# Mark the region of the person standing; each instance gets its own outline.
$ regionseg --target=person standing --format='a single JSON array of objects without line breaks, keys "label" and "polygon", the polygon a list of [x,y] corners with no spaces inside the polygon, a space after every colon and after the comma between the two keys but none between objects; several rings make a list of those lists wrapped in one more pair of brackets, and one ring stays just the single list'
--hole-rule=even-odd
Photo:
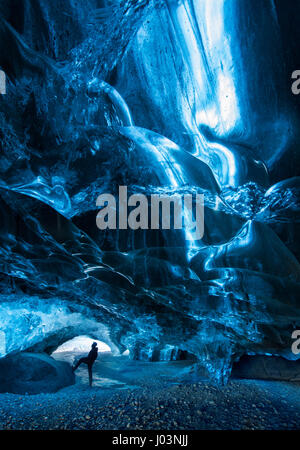
[{"label": "person standing", "polygon": [[78,362],[76,364],[72,369],[73,372],[83,363],[87,364],[88,367],[89,381],[90,388],[92,385],[92,367],[98,355],[98,350],[97,343],[93,342],[91,349],[87,357],[80,358]]}]

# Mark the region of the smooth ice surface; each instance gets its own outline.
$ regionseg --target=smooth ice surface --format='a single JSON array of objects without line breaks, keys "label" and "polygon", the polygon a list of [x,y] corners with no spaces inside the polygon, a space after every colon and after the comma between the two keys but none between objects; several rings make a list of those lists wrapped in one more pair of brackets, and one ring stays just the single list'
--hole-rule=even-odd
[{"label": "smooth ice surface", "polygon": [[[11,2],[2,0],[0,7],[0,67],[7,75],[7,94],[0,96],[0,271],[0,356],[24,350],[51,352],[68,340],[80,334],[104,341],[116,355],[129,348],[131,357],[146,360],[178,359],[193,356],[218,380],[227,380],[233,360],[246,353],[274,354],[291,358],[291,333],[300,323],[299,292],[300,269],[299,229],[299,99],[291,93],[291,72],[300,66],[298,17],[300,13],[300,2],[286,3],[274,0],[206,0],[87,0],[83,2],[67,0],[21,2],[17,12]],[[102,193],[118,194],[118,185],[128,185],[128,193],[154,194],[199,193],[205,196],[205,230],[203,240],[187,240],[187,230],[125,230],[101,232],[96,226],[96,199]]]}]

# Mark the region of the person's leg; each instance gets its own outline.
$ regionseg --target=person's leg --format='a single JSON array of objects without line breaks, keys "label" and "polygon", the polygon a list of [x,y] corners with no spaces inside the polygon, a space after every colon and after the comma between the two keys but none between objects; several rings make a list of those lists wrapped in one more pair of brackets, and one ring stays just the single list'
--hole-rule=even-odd
[{"label": "person's leg", "polygon": [[90,364],[88,364],[89,381],[90,388],[92,385],[92,365]]},{"label": "person's leg", "polygon": [[72,368],[73,372],[78,368],[80,364],[85,363],[86,363],[86,358],[80,358],[79,360],[73,368],[73,370]]}]

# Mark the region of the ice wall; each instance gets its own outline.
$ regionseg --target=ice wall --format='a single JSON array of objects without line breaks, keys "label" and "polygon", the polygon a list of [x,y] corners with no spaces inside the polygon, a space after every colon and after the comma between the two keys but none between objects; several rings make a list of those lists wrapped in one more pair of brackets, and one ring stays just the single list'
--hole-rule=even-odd
[{"label": "ice wall", "polygon": [[[297,237],[299,218],[299,105],[290,88],[291,72],[300,67],[296,43],[299,32],[294,18],[300,11],[299,0],[282,7],[278,1],[242,0],[190,0],[62,1],[27,0],[17,10],[14,2],[2,0],[0,10],[0,67],[8,77],[7,94],[0,97],[0,208],[1,212],[0,235],[1,298],[0,311],[0,356],[25,349],[50,351],[75,335],[86,334],[105,342],[116,352],[130,348],[133,357],[153,359],[153,353],[163,360],[175,349],[192,353],[217,381],[227,380],[233,360],[246,353],[274,354],[291,358],[291,333],[299,323],[299,248]],[[96,226],[96,199],[102,193],[117,194],[119,185],[126,185],[131,193],[202,193],[205,197],[205,232],[202,241],[186,240],[185,232],[173,230],[121,230],[101,232]]]}]

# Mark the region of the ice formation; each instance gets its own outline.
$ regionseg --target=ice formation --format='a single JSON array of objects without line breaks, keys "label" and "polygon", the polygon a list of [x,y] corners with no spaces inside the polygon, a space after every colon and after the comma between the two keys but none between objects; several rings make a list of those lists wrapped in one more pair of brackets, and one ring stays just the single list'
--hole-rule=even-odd
[{"label": "ice formation", "polygon": [[[179,352],[191,353],[219,382],[228,378],[233,361],[246,353],[280,355],[291,359],[291,333],[300,323],[299,283],[300,277],[298,234],[299,230],[299,100],[291,91],[291,73],[300,66],[298,17],[300,13],[300,2],[286,3],[275,0],[84,0],[31,0],[19,2],[0,0],[0,68],[7,76],[7,95],[0,95],[0,211],[0,278],[0,357],[24,350],[51,352],[64,342],[78,335],[87,335],[107,343],[115,354],[130,348],[130,354],[137,359],[169,359]],[[195,242],[186,240],[183,232],[175,230],[121,230],[101,232],[96,226],[96,199],[102,193],[117,193],[119,185],[128,186],[132,193],[203,193],[205,198],[205,232],[202,240]]]}]

